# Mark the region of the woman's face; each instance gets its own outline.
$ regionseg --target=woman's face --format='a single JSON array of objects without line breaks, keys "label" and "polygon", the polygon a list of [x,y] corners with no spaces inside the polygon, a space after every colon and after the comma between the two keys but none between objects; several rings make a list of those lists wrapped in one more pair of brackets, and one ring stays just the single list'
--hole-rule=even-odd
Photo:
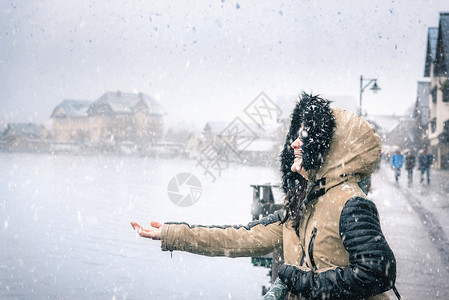
[{"label": "woman's face", "polygon": [[299,173],[302,176],[307,180],[308,180],[307,174],[303,167],[302,166],[302,154],[303,156],[301,145],[302,147],[302,142],[301,138],[303,135],[304,128],[302,125],[298,133],[298,137],[291,145],[291,146],[294,150],[294,156],[295,154],[294,162],[291,167],[291,171]]}]

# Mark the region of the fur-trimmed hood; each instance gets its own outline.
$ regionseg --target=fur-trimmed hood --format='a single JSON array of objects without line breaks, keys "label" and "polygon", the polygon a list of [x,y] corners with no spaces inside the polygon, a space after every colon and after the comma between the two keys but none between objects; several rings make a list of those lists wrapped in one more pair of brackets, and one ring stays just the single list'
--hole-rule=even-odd
[{"label": "fur-trimmed hood", "polygon": [[330,188],[353,177],[357,181],[363,179],[375,170],[381,149],[381,141],[374,128],[362,118],[342,109],[329,107],[331,102],[318,96],[303,93],[295,107],[291,116],[291,122],[284,147],[280,156],[282,177],[282,186],[285,193],[295,185],[299,174],[291,171],[291,166],[294,161],[294,151],[291,146],[292,142],[298,137],[298,131],[304,123],[304,130],[302,136],[303,166],[307,173],[310,181],[323,184],[326,191]]}]

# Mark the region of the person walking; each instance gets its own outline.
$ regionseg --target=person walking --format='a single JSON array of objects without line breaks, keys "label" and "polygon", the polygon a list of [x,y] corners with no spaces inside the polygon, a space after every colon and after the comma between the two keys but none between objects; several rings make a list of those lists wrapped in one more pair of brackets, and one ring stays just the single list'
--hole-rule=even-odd
[{"label": "person walking", "polygon": [[419,152],[420,153],[418,157],[420,173],[420,182],[421,184],[424,180],[424,174],[426,174],[427,179],[427,183],[429,186],[430,182],[430,167],[433,162],[433,155],[427,152],[427,148],[426,148]]},{"label": "person walking", "polygon": [[130,225],[143,237],[161,241],[162,251],[180,250],[203,255],[236,257],[265,255],[282,246],[284,260],[270,294],[270,299],[284,299],[286,292],[288,299],[390,299],[385,292],[393,288],[396,280],[396,259],[382,232],[376,206],[356,184],[375,170],[381,149],[381,141],[374,128],[362,118],[344,110],[330,107],[327,99],[303,93],[292,114],[290,127],[280,158],[284,199],[284,208],[259,220],[252,221],[246,225],[218,226],[191,225],[179,222],[151,223],[154,228],[146,228],[133,221]]},{"label": "person walking", "polygon": [[413,168],[414,168],[416,163],[416,159],[415,156],[411,150],[407,152],[405,159],[405,169],[407,170],[408,176],[408,183],[409,187],[412,186],[413,182]]},{"label": "person walking", "polygon": [[403,165],[404,161],[404,160],[403,156],[399,150],[396,150],[395,154],[391,157],[390,165],[393,169],[395,173],[395,180],[397,183],[401,174],[401,169]]}]

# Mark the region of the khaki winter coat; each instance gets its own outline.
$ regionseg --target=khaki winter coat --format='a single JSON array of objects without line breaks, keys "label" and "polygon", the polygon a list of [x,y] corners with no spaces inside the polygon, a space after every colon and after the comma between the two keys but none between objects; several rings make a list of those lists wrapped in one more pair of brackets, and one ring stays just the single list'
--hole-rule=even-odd
[{"label": "khaki winter coat", "polygon": [[[306,208],[299,230],[299,237],[292,228],[291,221],[279,225],[284,213],[280,211],[259,221],[252,222],[245,226],[192,226],[185,223],[167,223],[162,226],[162,250],[167,251],[177,250],[210,256],[224,256],[233,257],[265,255],[271,252],[277,247],[282,247],[285,264],[297,266],[304,274],[313,274],[313,278],[326,271],[339,269],[343,270],[352,264],[350,255],[343,242],[345,236],[340,231],[342,227],[341,220],[342,211],[349,200],[356,197],[375,207],[366,197],[357,184],[359,180],[372,173],[376,167],[381,149],[380,139],[373,128],[362,119],[346,111],[339,109],[332,109],[332,113],[335,118],[335,130],[331,145],[324,158],[323,164],[318,171],[311,172],[309,178],[313,176],[318,180],[325,178],[325,184],[317,188],[324,188],[325,194],[310,202]],[[389,299],[385,292],[366,299]],[[300,296],[289,293],[288,299],[305,299]],[[377,240],[368,240],[367,245],[375,244]],[[356,257],[358,253],[350,253]],[[379,239],[383,238],[381,231]]]}]

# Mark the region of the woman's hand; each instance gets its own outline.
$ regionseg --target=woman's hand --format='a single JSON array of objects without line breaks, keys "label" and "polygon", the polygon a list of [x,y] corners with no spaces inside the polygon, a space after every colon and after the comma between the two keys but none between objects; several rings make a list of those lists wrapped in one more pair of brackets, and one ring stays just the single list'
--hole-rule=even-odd
[{"label": "woman's hand", "polygon": [[134,230],[138,231],[137,232],[141,237],[150,238],[154,240],[160,240],[161,238],[161,228],[163,224],[160,223],[155,221],[152,221],[150,225],[156,229],[150,229],[142,227],[142,226],[135,222],[130,222],[130,223]]}]

